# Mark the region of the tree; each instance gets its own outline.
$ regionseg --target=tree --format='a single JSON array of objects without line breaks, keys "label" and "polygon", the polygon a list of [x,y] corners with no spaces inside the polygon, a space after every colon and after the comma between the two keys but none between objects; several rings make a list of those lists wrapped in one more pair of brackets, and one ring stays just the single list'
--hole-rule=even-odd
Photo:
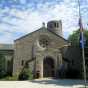
[{"label": "tree", "polygon": [[[79,41],[80,37],[80,30],[75,30],[77,31],[73,31],[73,32],[68,38],[68,39],[72,44],[74,46],[79,47],[80,43],[80,39]],[[88,78],[88,58],[87,60],[88,56],[88,30],[84,30],[84,39],[87,41],[83,44],[85,44],[85,50],[84,48],[85,52],[85,56],[86,60],[85,58],[86,66],[86,70],[87,74],[86,72],[87,76],[87,80]]]},{"label": "tree", "polygon": [[[73,44],[71,45],[75,46],[79,47],[79,43],[80,35],[80,30],[75,30],[77,31],[73,31],[73,32],[68,38],[68,40]],[[88,30],[84,30],[84,39],[86,40],[85,45],[85,47],[88,47]]]},{"label": "tree", "polygon": [[0,78],[4,77],[6,75],[5,68],[5,59],[4,55],[0,54]]}]

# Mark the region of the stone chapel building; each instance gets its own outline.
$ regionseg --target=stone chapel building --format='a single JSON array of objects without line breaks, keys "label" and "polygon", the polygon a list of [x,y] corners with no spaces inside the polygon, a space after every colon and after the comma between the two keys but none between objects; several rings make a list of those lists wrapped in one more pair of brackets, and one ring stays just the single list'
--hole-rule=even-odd
[{"label": "stone chapel building", "polygon": [[20,38],[16,40],[15,41],[14,48],[15,46],[14,50],[14,54],[13,67],[13,74],[14,74],[22,70],[22,69],[26,63],[30,66],[29,67],[32,71],[34,75],[39,75],[39,77],[56,77],[57,75],[58,69],[62,66],[60,65],[65,64],[64,58],[63,60],[62,57],[61,48],[64,47],[69,46],[69,42],[63,38],[62,27],[62,23],[63,22],[54,20],[52,21],[51,21],[47,23],[47,27],[46,28],[44,23],[43,22],[43,26],[39,29]]}]

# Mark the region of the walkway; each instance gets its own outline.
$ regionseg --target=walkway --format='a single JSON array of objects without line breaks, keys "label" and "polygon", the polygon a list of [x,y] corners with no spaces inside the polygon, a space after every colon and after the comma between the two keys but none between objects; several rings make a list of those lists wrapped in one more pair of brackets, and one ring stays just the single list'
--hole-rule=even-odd
[{"label": "walkway", "polygon": [[[60,80],[46,79],[36,79],[38,80],[28,81],[0,81],[0,88],[84,88],[83,85],[83,81],[81,80],[68,80],[66,79]],[[88,85],[87,86],[88,88]]]}]

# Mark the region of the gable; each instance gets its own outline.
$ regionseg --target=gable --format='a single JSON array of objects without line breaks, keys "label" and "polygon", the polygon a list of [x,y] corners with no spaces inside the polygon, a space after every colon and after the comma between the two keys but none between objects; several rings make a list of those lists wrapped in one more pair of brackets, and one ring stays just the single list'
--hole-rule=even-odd
[{"label": "gable", "polygon": [[39,39],[41,36],[41,35],[46,36],[47,36],[52,40],[54,44],[57,44],[53,46],[57,46],[56,45],[61,47],[62,46],[70,44],[69,43],[67,40],[56,34],[51,31],[47,30],[47,28],[43,27],[33,32],[21,37],[22,38],[20,38],[14,41],[17,42],[21,41],[22,43],[22,41],[25,42],[23,41],[27,42],[25,41],[29,42],[27,41],[32,42]]}]

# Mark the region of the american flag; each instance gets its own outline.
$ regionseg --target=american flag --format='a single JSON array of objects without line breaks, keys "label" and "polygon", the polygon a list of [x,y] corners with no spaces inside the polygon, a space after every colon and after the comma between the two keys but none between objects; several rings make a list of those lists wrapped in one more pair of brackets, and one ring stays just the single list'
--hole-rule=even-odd
[{"label": "american flag", "polygon": [[80,34],[80,47],[83,48],[84,48],[84,44],[85,40],[84,41],[83,29],[82,20],[83,19],[79,18],[79,22]]},{"label": "american flag", "polygon": [[82,20],[83,19],[79,18],[79,23],[80,33],[84,31],[83,30]]}]

